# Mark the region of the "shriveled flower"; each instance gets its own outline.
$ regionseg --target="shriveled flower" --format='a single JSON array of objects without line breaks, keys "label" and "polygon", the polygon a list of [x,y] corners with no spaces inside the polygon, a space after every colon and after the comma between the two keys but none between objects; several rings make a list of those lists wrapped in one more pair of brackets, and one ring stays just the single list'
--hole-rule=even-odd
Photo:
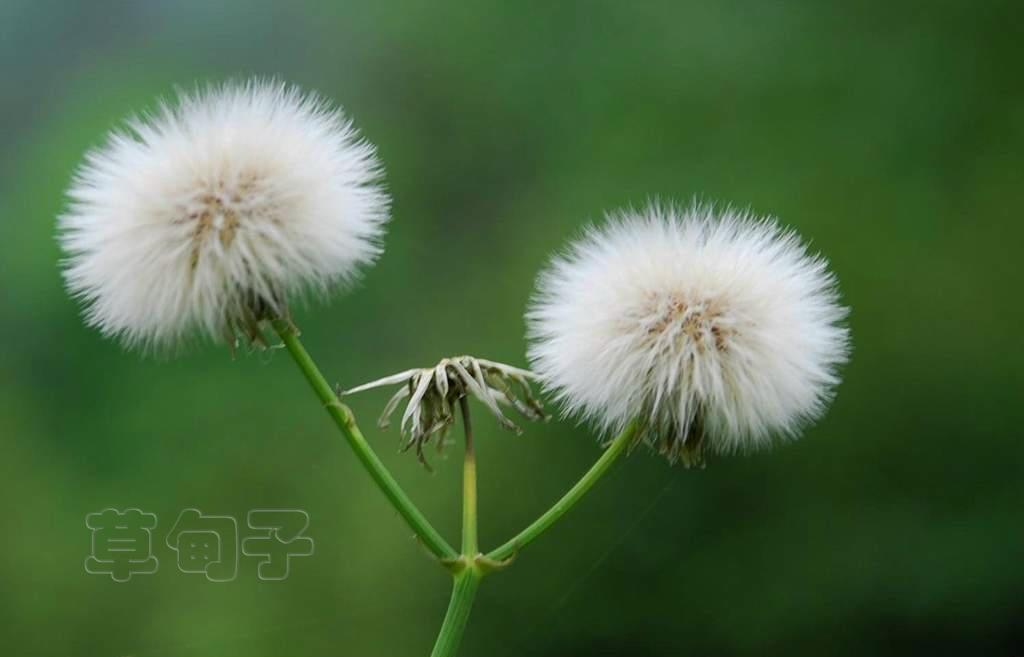
[{"label": "shriveled flower", "polygon": [[349,395],[374,388],[398,384],[402,385],[388,402],[378,421],[380,429],[389,428],[391,416],[404,399],[409,398],[400,425],[404,451],[414,447],[419,460],[427,467],[423,448],[435,439],[438,451],[443,448],[448,431],[455,422],[455,408],[461,398],[471,395],[482,402],[505,428],[520,434],[521,429],[504,415],[500,406],[511,406],[528,420],[543,421],[549,419],[541,403],[533,395],[529,382],[535,375],[529,371],[504,364],[470,356],[444,358],[434,367],[407,370],[348,390],[340,391],[338,396]]},{"label": "shriveled flower", "polygon": [[701,463],[703,446],[720,453],[744,451],[770,444],[773,435],[794,437],[802,426],[822,414],[838,381],[836,370],[848,358],[848,331],[840,324],[848,312],[839,303],[835,279],[820,256],[810,255],[795,234],[779,227],[774,220],[728,209],[720,212],[708,205],[695,205],[686,211],[655,206],[610,215],[605,226],[589,231],[541,275],[528,315],[531,365],[569,412],[591,420],[607,431],[618,431],[636,417],[646,426],[645,436],[671,460],[682,459],[685,464]]},{"label": "shriveled flower", "polygon": [[70,207],[59,219],[59,239],[66,254],[64,277],[71,293],[85,302],[87,322],[130,346],[166,347],[196,333],[233,341],[238,334],[261,341],[260,320],[287,316],[287,301],[308,291],[324,292],[355,277],[360,266],[372,262],[380,252],[379,240],[388,217],[389,199],[378,184],[382,173],[372,146],[359,138],[350,121],[320,98],[278,82],[251,81],[180,94],[174,104],[162,104],[156,113],[129,121],[125,129],[114,132],[104,145],[88,154],[69,191]]}]

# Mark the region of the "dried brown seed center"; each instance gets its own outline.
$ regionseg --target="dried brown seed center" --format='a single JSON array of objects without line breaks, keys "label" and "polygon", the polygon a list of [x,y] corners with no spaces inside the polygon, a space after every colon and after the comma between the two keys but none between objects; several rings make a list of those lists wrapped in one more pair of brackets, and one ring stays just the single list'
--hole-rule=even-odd
[{"label": "dried brown seed center", "polygon": [[230,193],[225,190],[223,184],[218,184],[216,190],[206,192],[196,198],[186,211],[184,222],[194,225],[191,234],[190,269],[194,271],[198,265],[202,252],[209,239],[216,238],[223,249],[229,249],[235,240],[241,225],[240,212],[244,200],[255,188],[256,180],[250,177],[238,182]]},{"label": "dried brown seed center", "polygon": [[659,302],[655,320],[648,326],[648,334],[655,338],[672,335],[696,345],[699,350],[710,344],[719,351],[724,351],[727,347],[727,340],[732,331],[722,323],[723,310],[720,303],[711,301],[689,302],[681,296],[674,296]]}]

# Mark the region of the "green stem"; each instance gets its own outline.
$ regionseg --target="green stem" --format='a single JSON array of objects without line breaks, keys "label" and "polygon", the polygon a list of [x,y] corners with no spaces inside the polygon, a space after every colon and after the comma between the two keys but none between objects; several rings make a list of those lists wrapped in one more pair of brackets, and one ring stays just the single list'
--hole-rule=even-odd
[{"label": "green stem", "polygon": [[297,330],[287,320],[273,320],[272,325],[300,369],[359,459],[387,498],[430,552],[442,560],[454,560],[459,556],[418,509],[386,468],[360,431],[349,408],[340,402],[337,396],[299,340]]},{"label": "green stem", "polygon": [[455,575],[453,589],[449,605],[435,645],[430,657],[455,657],[465,629],[482,574],[475,566],[471,565]]},{"label": "green stem", "polygon": [[477,533],[477,473],[474,442],[467,397],[463,396],[459,400],[461,414],[463,422],[465,438],[463,473],[463,513],[462,554],[471,560],[479,553]]},{"label": "green stem", "polygon": [[486,559],[498,562],[511,558],[520,550],[539,536],[574,506],[611,467],[633,442],[641,426],[639,421],[633,421],[611,442],[602,455],[582,478],[560,499],[547,511],[517,535],[501,546],[486,555]]}]

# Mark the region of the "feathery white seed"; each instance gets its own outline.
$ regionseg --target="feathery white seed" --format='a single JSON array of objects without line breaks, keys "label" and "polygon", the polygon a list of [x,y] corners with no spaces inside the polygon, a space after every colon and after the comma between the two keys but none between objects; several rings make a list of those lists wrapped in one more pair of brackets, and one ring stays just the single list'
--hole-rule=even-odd
[{"label": "feathery white seed", "polygon": [[634,418],[641,418],[671,461],[702,443],[717,453],[744,451],[770,444],[772,435],[793,437],[805,423],[821,416],[838,381],[836,370],[848,357],[848,331],[840,324],[848,312],[839,303],[835,280],[821,257],[809,255],[795,234],[779,228],[773,219],[759,219],[747,213],[694,204],[688,211],[655,206],[612,214],[602,228],[592,229],[542,273],[527,315],[531,366],[568,412],[591,421],[607,432],[619,431]]},{"label": "feathery white seed", "polygon": [[216,340],[249,330],[261,319],[287,314],[286,301],[309,291],[324,293],[337,284],[353,280],[359,267],[372,262],[380,252],[379,241],[389,214],[389,199],[379,185],[381,169],[372,146],[359,137],[349,120],[318,97],[279,82],[254,80],[244,84],[228,84],[178,96],[175,104],[161,104],[157,113],[132,120],[86,157],[69,189],[70,207],[58,220],[59,240],[66,254],[64,277],[69,291],[84,302],[87,322],[128,345],[159,348],[177,344],[195,332]]}]

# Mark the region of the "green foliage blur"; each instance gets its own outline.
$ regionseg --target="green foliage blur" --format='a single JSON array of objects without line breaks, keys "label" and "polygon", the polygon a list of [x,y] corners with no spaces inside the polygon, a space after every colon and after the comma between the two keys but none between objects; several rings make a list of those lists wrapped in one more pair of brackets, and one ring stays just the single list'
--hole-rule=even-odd
[{"label": "green foliage blur", "polygon": [[[507,572],[484,580],[463,647],[466,656],[1019,654],[1024,645],[1024,424],[1020,246],[1024,241],[1024,87],[1020,3],[630,2],[445,2],[1,0],[0,21],[0,490],[7,518],[0,548],[0,642],[6,655],[151,657],[195,655],[390,657],[427,654],[450,595],[448,576],[431,562],[365,475],[283,351],[239,356],[207,344],[166,362],[127,352],[82,324],[78,307],[62,290],[53,225],[75,165],[125,116],[149,108],[178,85],[270,74],[315,90],[342,104],[383,157],[395,208],[385,255],[355,290],[296,312],[308,347],[331,378],[347,386],[462,352],[524,365],[523,310],[547,257],[607,209],[659,199],[721,201],[776,215],[829,257],[851,311],[854,352],[831,412],[801,440],[766,454],[713,460],[704,471],[686,471],[638,450]],[[595,435],[569,420],[531,427],[518,438],[477,412],[483,546],[495,547],[549,505],[600,453]],[[306,509],[317,552],[294,560],[286,582],[261,582],[253,559],[242,558],[237,581],[217,584],[178,571],[164,537],[182,508],[238,517],[257,507]],[[120,584],[82,568],[91,544],[84,516],[109,506],[157,513],[154,548],[161,570]],[[382,390],[353,398],[354,409],[382,457],[442,531],[458,540],[459,448],[427,473],[372,422],[388,396]]]}]

